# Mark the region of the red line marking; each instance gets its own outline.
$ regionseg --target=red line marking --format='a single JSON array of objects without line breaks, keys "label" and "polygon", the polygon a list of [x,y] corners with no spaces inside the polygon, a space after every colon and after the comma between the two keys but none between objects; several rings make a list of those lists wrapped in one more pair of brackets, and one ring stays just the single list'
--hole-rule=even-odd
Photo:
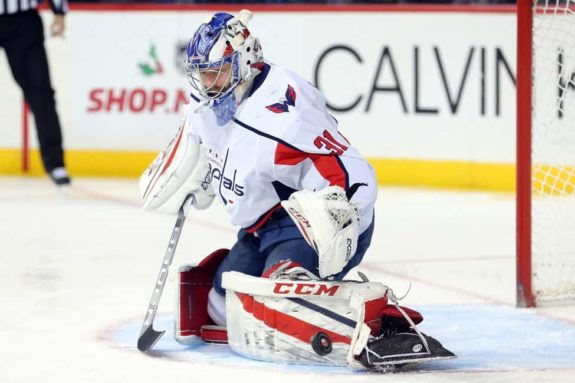
[{"label": "red line marking", "polygon": [[142,204],[130,199],[117,197],[112,196],[97,192],[92,191],[86,188],[77,185],[74,182],[70,187],[70,189],[86,196],[106,201],[113,202],[118,204],[130,206],[135,207],[141,207]]},{"label": "red line marking", "polygon": [[396,278],[426,284],[433,287],[469,296],[492,304],[508,306],[515,306],[508,302],[492,298],[493,297],[486,296],[467,290],[445,284],[434,282],[420,278],[406,275],[390,271],[381,267],[373,263],[364,262],[359,265],[369,270],[373,270],[390,275]]},{"label": "red line marking", "polygon": [[454,262],[482,261],[507,260],[515,259],[514,255],[500,255],[496,256],[477,256],[461,258],[462,257],[450,257],[427,259],[412,259],[398,260],[382,261],[377,263],[388,265],[395,264],[425,263]]},{"label": "red line marking", "polygon": [[[467,290],[445,284],[430,281],[420,278],[401,274],[390,271],[381,267],[376,264],[367,262],[363,262],[359,266],[370,270],[374,270],[382,273],[387,274],[399,279],[421,283],[437,288],[483,300],[488,303],[516,308],[515,304],[492,298]],[[543,311],[543,309],[551,309],[554,307],[551,306],[547,307],[529,309],[534,311],[537,315],[551,319],[561,321],[568,324],[573,325],[575,324],[575,318],[569,318],[565,317],[560,314],[555,314]]]},{"label": "red line marking", "polygon": [[[78,192],[82,195],[89,197],[114,203],[126,206],[136,207],[141,208],[142,205],[140,201],[137,201],[125,198],[117,197],[109,195],[103,193],[95,192],[84,187],[79,186],[74,182],[70,187],[71,190]],[[208,227],[215,230],[223,231],[227,233],[234,233],[238,232],[232,227],[227,226],[218,224],[208,221],[200,219],[195,218],[190,220],[190,224],[196,224],[202,227]]]}]

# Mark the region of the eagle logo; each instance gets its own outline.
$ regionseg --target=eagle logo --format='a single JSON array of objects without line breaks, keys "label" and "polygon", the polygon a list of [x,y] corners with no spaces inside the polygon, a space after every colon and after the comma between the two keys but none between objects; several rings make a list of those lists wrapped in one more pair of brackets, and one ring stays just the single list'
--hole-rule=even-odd
[{"label": "eagle logo", "polygon": [[296,97],[296,93],[293,87],[288,84],[285,96],[281,98],[279,102],[266,106],[266,110],[267,109],[275,113],[280,113],[289,112],[289,106],[295,106]]}]

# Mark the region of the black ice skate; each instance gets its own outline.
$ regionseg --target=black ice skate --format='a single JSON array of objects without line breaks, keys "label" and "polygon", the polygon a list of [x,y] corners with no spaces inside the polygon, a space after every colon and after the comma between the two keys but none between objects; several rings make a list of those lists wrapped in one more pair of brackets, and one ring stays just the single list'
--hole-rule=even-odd
[{"label": "black ice skate", "polygon": [[380,319],[379,332],[368,340],[367,344],[357,359],[363,365],[372,371],[385,372],[392,372],[400,368],[412,367],[426,361],[457,358],[455,354],[443,347],[439,341],[422,333],[416,325],[424,319],[417,311],[398,305],[398,299],[390,288],[387,293],[388,299],[392,304]]},{"label": "black ice skate", "polygon": [[389,371],[409,365],[418,364],[424,361],[455,358],[456,355],[443,347],[437,340],[422,333],[410,332],[401,332],[403,333],[385,334],[380,336],[369,341],[365,348],[359,356],[359,361],[368,369],[381,372],[385,371]]},{"label": "black ice skate", "polygon": [[48,174],[49,176],[52,180],[57,186],[66,186],[70,184],[71,180],[69,175],[67,171],[64,167],[58,167],[49,171]]}]

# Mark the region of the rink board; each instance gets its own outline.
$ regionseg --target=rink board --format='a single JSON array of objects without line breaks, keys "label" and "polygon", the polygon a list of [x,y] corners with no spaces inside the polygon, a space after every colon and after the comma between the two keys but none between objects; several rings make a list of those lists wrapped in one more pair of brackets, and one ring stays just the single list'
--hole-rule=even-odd
[{"label": "rink board", "polygon": [[[513,165],[515,158],[515,15],[512,8],[451,7],[355,8],[323,6],[319,8],[272,8],[258,7],[249,28],[261,41],[266,59],[298,72],[322,91],[332,114],[339,122],[341,131],[375,167],[380,184],[432,186],[510,190],[514,187]],[[67,151],[67,164],[72,175],[137,176],[174,134],[190,88],[182,70],[182,52],[197,25],[214,9],[160,7],[128,8],[73,5],[67,19],[67,39],[50,39],[46,42]],[[19,149],[22,139],[22,112],[17,102],[20,97],[0,54],[0,104],[15,106],[0,109],[0,122],[8,128],[0,129],[0,173],[17,174],[21,171]],[[30,170],[31,174],[43,174],[37,155],[33,152]],[[33,124],[30,120],[30,147],[37,148]],[[45,27],[49,26],[51,15],[44,11]]]},{"label": "rink board", "polygon": [[[456,360],[433,361],[425,363],[410,371],[416,372],[483,371],[530,370],[575,368],[575,324],[542,316],[530,310],[493,305],[447,305],[414,307],[424,314],[425,320],[419,327],[424,332],[439,340],[447,348],[458,355]],[[166,330],[166,333],[153,348],[149,355],[166,359],[201,364],[315,373],[338,374],[349,374],[368,373],[364,371],[356,371],[343,367],[308,366],[276,364],[247,359],[233,353],[227,345],[206,344],[199,340],[194,344],[183,346],[176,342],[173,336],[173,319],[171,315],[164,314],[157,317],[154,326],[156,330]],[[142,322],[138,320],[133,320],[111,328],[101,337],[114,347],[130,351],[136,351],[136,344]]]}]

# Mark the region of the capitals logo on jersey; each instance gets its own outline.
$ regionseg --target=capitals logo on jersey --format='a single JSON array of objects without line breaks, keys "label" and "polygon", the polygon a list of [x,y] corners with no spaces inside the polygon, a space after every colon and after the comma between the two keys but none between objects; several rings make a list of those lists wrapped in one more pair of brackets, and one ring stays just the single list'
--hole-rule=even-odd
[{"label": "capitals logo on jersey", "polygon": [[238,197],[243,197],[245,194],[245,186],[239,183],[237,175],[238,171],[237,169],[233,169],[233,175],[229,175],[230,171],[228,166],[226,166],[229,153],[229,148],[226,152],[225,156],[218,155],[214,150],[209,149],[207,154],[210,168],[210,174],[206,176],[205,183],[208,179],[213,184],[212,180],[217,181],[217,185],[214,185],[218,192],[224,204],[234,203],[234,200],[229,199],[222,194],[222,188],[231,191]]},{"label": "capitals logo on jersey", "polygon": [[279,103],[275,103],[267,106],[265,108],[275,113],[280,113],[289,112],[289,106],[295,106],[296,97],[296,93],[293,87],[289,83],[285,94],[285,98],[281,98]]}]

